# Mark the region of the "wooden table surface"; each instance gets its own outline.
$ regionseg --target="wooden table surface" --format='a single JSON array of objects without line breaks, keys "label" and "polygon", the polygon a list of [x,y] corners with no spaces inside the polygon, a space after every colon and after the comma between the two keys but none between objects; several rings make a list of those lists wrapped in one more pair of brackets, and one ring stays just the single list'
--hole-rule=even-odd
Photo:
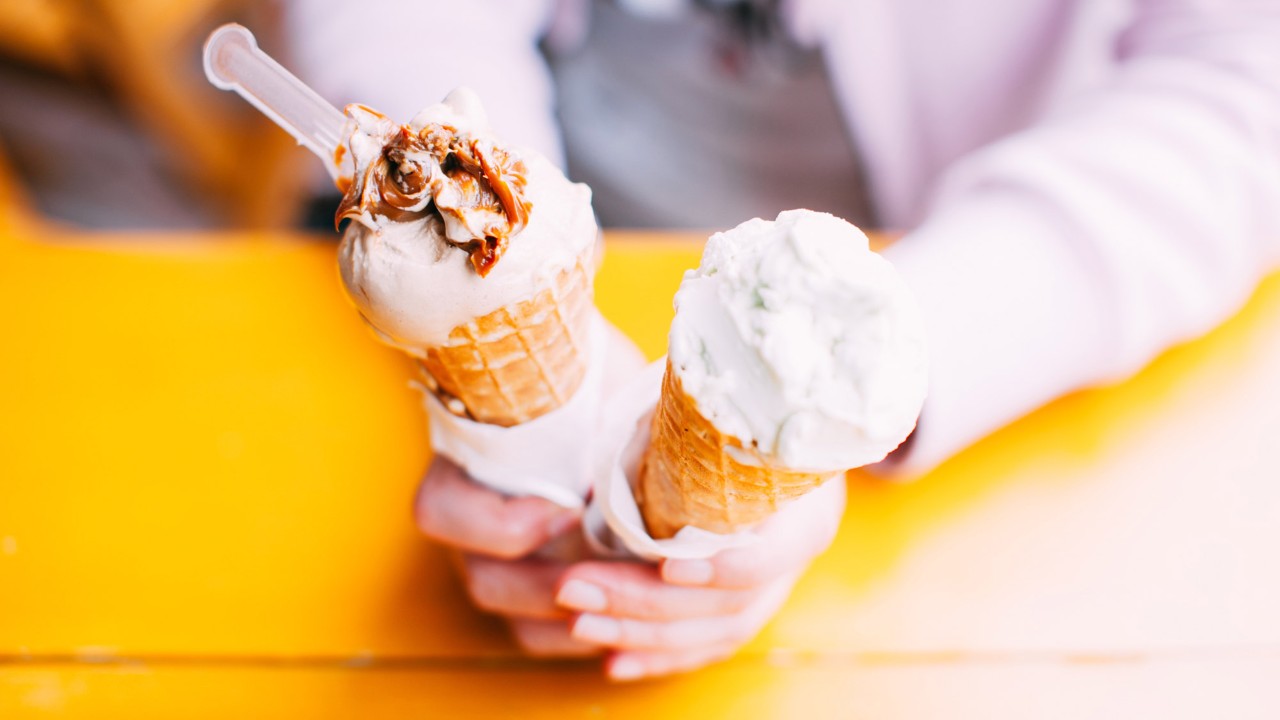
[{"label": "wooden table surface", "polygon": [[[424,424],[405,358],[375,343],[340,294],[332,244],[295,236],[99,236],[0,220],[0,717],[130,717],[828,717],[883,718],[1280,717],[1280,277],[1267,281],[1240,314],[1208,337],[1171,351],[1126,383],[1070,396],[1003,430],[911,484],[891,484],[852,474],[850,506],[838,542],[813,567],[778,618],[734,660],[689,676],[625,686],[606,684],[595,664],[522,659],[497,622],[471,610],[441,550],[416,536],[409,514],[411,494],[427,459]],[[612,233],[598,283],[598,304],[653,357],[663,352],[674,288],[701,251],[694,236]]]}]

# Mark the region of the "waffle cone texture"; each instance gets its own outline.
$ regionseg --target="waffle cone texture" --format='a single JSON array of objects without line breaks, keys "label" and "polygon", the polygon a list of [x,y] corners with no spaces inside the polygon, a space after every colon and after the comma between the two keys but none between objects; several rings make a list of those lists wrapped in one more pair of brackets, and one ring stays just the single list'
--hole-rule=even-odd
[{"label": "waffle cone texture", "polygon": [[453,414],[484,423],[507,426],[528,422],[565,404],[579,387],[587,371],[593,298],[590,257],[581,257],[574,266],[560,272],[548,286],[529,299],[499,309],[453,329],[444,345],[427,349],[420,362],[427,386]]},{"label": "waffle cone texture", "polygon": [[[720,432],[713,423],[700,414],[692,397],[687,395],[669,361],[662,382],[661,395],[653,417],[650,444],[641,462],[636,481],[636,496],[648,531],[653,538],[670,538],[687,525],[718,533],[727,534],[756,524],[777,510],[782,503],[818,487],[834,474],[798,472],[765,465],[767,459],[742,445],[738,439]],[[762,466],[743,464],[728,453],[730,447],[760,459]]]}]

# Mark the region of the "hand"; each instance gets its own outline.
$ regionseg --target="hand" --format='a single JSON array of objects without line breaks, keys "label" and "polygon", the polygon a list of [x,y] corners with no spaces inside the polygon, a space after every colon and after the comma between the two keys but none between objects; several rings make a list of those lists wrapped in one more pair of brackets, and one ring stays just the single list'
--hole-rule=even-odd
[{"label": "hand", "polygon": [[420,489],[417,506],[418,523],[425,534],[460,550],[466,588],[476,607],[506,619],[518,643],[528,654],[541,657],[584,657],[609,652],[605,671],[614,680],[630,680],[691,670],[728,657],[757,634],[781,606],[809,563],[831,544],[843,513],[846,487],[839,481],[787,506],[756,529],[762,540],[749,547],[725,551],[708,560],[668,560],[657,566],[634,562],[590,560],[571,562],[564,553],[551,558],[545,549],[577,537],[578,514],[538,498],[508,498],[473,483],[454,463],[439,457],[432,465]]},{"label": "hand", "polygon": [[600,647],[574,640],[569,635],[567,621],[571,614],[553,602],[560,576],[568,566],[564,558],[582,556],[572,541],[580,540],[580,513],[536,497],[508,497],[473,482],[453,461],[436,456],[421,483],[416,502],[416,521],[424,534],[458,551],[465,587],[477,608],[506,618],[517,641],[526,652],[539,656],[581,656],[601,653]]},{"label": "hand", "polygon": [[567,638],[546,630],[539,640],[547,647],[565,647],[571,640],[579,647],[602,646],[610,650],[605,672],[614,680],[630,680],[691,670],[728,657],[757,634],[784,603],[794,585],[812,560],[829,546],[835,536],[845,505],[845,484],[838,480],[809,496],[788,505],[756,529],[762,540],[750,547],[723,551],[709,560],[667,560],[659,566],[622,562],[585,561],[571,565],[560,577],[555,597],[557,606],[579,613],[570,619]]},{"label": "hand", "polygon": [[[571,639],[566,620],[572,615],[554,604],[555,589],[568,560],[583,556],[580,532],[569,532],[578,528],[581,514],[537,497],[508,497],[474,483],[456,463],[436,456],[421,483],[415,504],[417,521],[424,534],[458,551],[467,590],[477,607],[506,618],[519,644],[532,655],[575,655],[598,654],[601,648]],[[605,392],[624,386],[644,364],[644,356],[625,335],[609,324],[605,360]]]},{"label": "hand", "polygon": [[466,589],[478,608],[505,618],[522,649],[534,656],[589,656],[607,653],[606,672],[614,680],[629,680],[691,670],[729,656],[758,633],[781,606],[806,567],[833,539],[844,509],[845,484],[838,481],[788,505],[757,529],[762,541],[750,547],[726,551],[707,561],[669,560],[659,566],[617,561],[574,561],[579,514],[537,497],[507,497],[472,482],[455,463],[436,457],[423,480],[416,503],[418,524],[425,534],[460,551]]}]

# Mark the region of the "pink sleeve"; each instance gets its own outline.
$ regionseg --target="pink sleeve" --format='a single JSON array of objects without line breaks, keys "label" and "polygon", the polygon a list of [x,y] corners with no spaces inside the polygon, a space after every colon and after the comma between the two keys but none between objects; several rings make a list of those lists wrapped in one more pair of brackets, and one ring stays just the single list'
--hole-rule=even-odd
[{"label": "pink sleeve", "polygon": [[292,0],[285,5],[284,30],[289,52],[286,61],[298,76],[339,107],[350,102],[362,102],[405,122],[427,105],[440,101],[451,89],[464,84],[479,92],[498,136],[515,145],[534,148],[562,166],[564,154],[554,120],[551,77],[537,46],[551,18],[554,0],[465,0],[415,0],[404,2],[396,0]]},{"label": "pink sleeve", "polygon": [[887,253],[919,296],[929,327],[932,359],[931,390],[915,439],[903,461],[909,469],[925,470],[996,428],[1068,391],[1130,375],[1168,346],[1203,333],[1238,309],[1261,277],[1280,260],[1280,10],[1275,2],[1213,2],[1153,0],[1143,3],[1121,46],[1119,67],[1111,81],[1033,127],[973,153],[949,169],[926,222]]}]

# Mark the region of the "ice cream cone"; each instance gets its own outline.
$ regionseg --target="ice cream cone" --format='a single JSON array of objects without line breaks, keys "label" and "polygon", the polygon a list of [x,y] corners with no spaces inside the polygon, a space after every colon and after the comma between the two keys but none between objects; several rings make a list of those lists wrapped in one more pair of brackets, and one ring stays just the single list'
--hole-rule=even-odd
[{"label": "ice cream cone", "polygon": [[[652,422],[652,437],[637,474],[636,495],[647,529],[654,538],[669,538],[688,525],[719,533],[730,533],[757,523],[778,509],[780,503],[797,497],[819,486],[834,474],[799,472],[766,464],[768,459],[749,448],[744,448],[739,440],[721,432],[699,412],[694,399],[685,392],[669,362],[663,380],[661,395]],[[733,456],[758,461],[759,465],[742,463]]]},{"label": "ice cream cone", "polygon": [[585,377],[588,360],[588,335],[593,304],[590,257],[582,257],[577,264],[560,272],[550,285],[526,300],[499,309],[454,328],[444,345],[428,348],[421,362],[427,386],[452,413],[484,423],[510,426],[531,420],[556,409],[569,400]]},{"label": "ice cream cone", "polygon": [[540,154],[503,145],[494,138],[476,94],[461,88],[402,126],[370,108],[353,104],[346,109],[352,129],[348,143],[356,169],[337,211],[338,220],[350,219],[338,254],[343,283],[360,313],[384,341],[418,358],[427,387],[453,415],[506,428],[535,419],[568,403],[586,377],[592,310],[593,253],[599,231],[590,206],[590,189],[571,182]]},{"label": "ice cream cone", "polygon": [[866,236],[853,225],[828,214],[801,209],[781,212],[774,221],[756,218],[709,237],[698,268],[685,274],[675,298],[676,313],[670,330],[668,361],[648,447],[633,488],[651,538],[669,538],[687,525],[722,534],[756,524],[789,500],[814,489],[843,471],[883,460],[915,428],[928,384],[923,326],[906,285],[886,260],[871,251]]}]

